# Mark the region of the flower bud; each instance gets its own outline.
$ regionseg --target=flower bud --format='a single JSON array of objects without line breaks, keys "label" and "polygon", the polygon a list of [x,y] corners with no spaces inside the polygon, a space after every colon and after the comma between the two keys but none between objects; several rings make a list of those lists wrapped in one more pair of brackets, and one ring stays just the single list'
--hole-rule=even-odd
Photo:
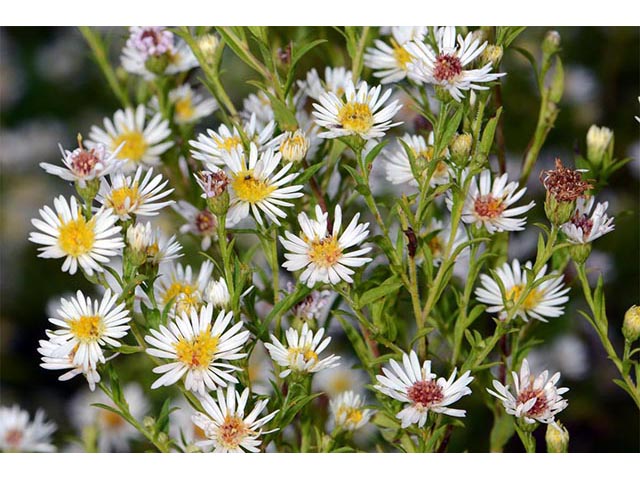
[{"label": "flower bud", "polygon": [[147,430],[151,430],[154,428],[156,421],[154,417],[150,416],[145,416],[143,420],[143,425]]},{"label": "flower bud", "polygon": [[211,60],[219,43],[217,36],[213,34],[206,34],[198,39],[198,45],[203,55],[207,61]]},{"label": "flower bud", "polygon": [[483,52],[481,58],[483,64],[490,63],[494,66],[498,65],[502,58],[503,54],[503,47],[499,45],[488,45]]},{"label": "flower bud", "polygon": [[129,227],[126,233],[127,242],[130,248],[128,258],[134,265],[139,266],[145,263],[147,256],[147,250],[155,242],[155,236],[150,223],[144,224],[138,223]]},{"label": "flower bud", "polygon": [[164,73],[170,62],[168,54],[164,54],[157,56],[149,56],[145,62],[145,67],[148,71],[157,75],[161,75]]},{"label": "flower bud", "polygon": [[567,453],[570,438],[568,430],[558,421],[557,422],[548,424],[545,436],[548,453]]},{"label": "flower bud", "polygon": [[585,243],[583,244],[572,244],[569,248],[569,252],[572,258],[577,264],[581,265],[585,263],[589,256],[591,252],[591,243]]},{"label": "flower bud", "polygon": [[227,190],[229,179],[227,175],[221,169],[214,172],[206,171],[200,172],[196,179],[204,193],[202,197],[206,199],[208,208],[214,215],[219,216],[225,215],[229,207],[229,194]]},{"label": "flower bud", "polygon": [[559,33],[555,30],[551,30],[546,33],[542,46],[543,53],[549,56],[555,54],[559,50],[561,42],[561,37]]},{"label": "flower bud", "polygon": [[303,160],[310,146],[310,142],[303,130],[298,129],[294,132],[286,132],[280,146],[279,150],[282,155],[283,160],[290,162],[299,162]]},{"label": "flower bud", "polygon": [[630,307],[625,314],[623,324],[622,331],[623,335],[627,341],[632,342],[637,341],[640,337],[640,307],[635,305]]},{"label": "flower bud", "polygon": [[587,145],[587,157],[590,163],[595,166],[601,165],[610,144],[613,140],[613,133],[608,127],[599,127],[593,124],[588,131],[586,139]]},{"label": "flower bud", "polygon": [[224,279],[221,276],[218,281],[212,280],[209,282],[205,291],[205,300],[220,309],[224,309],[228,306],[231,299],[228,288]]},{"label": "flower bud", "polygon": [[471,134],[467,133],[463,133],[461,134],[456,134],[450,146],[450,150],[452,158],[457,164],[466,164],[472,148],[473,138]]}]

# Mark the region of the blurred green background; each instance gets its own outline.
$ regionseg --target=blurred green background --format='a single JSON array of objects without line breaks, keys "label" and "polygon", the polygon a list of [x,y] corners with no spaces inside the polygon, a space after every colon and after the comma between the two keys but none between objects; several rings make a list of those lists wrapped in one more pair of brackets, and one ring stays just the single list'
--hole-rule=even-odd
[{"label": "blurred green background", "polygon": [[[56,373],[40,369],[37,343],[48,326],[46,309],[48,301],[79,288],[88,291],[88,283],[81,275],[71,276],[60,272],[60,262],[36,258],[36,246],[27,241],[31,220],[42,205],[51,203],[54,194],[73,194],[73,188],[56,177],[49,176],[37,166],[41,162],[59,163],[58,143],[72,149],[78,132],[85,134],[119,107],[92,59],[81,35],[73,28],[0,28],[0,164],[1,168],[0,217],[1,242],[0,313],[0,404],[9,405],[16,402],[31,412],[42,406],[58,424],[57,445],[63,445],[70,428],[67,401],[77,391],[87,389],[82,379],[58,383]],[[559,117],[542,152],[537,170],[550,167],[556,155],[571,166],[574,153],[584,151],[586,131],[593,124],[610,127],[615,133],[615,153],[618,158],[630,156],[635,159],[616,174],[598,199],[609,201],[609,213],[615,216],[616,231],[597,241],[589,266],[594,275],[604,274],[611,337],[620,351],[622,343],[620,328],[625,309],[640,302],[640,225],[638,213],[640,206],[640,126],[633,116],[640,115],[640,28],[565,27],[556,29],[561,35],[566,84]],[[584,307],[576,287],[566,314],[540,333],[549,338],[537,355],[563,372],[563,385],[569,386],[569,408],[559,416],[571,433],[571,452],[637,452],[640,448],[640,417],[628,396],[610,381],[617,376],[596,337],[577,311]],[[538,99],[530,66],[519,53],[508,51],[501,68],[509,74],[503,79],[504,123],[509,172],[517,172],[537,119]],[[485,413],[452,436],[451,450],[487,451],[491,414],[479,401],[469,400],[467,408]],[[237,106],[251,89],[245,82],[249,72],[233,58],[226,58],[225,82]],[[327,27],[310,33],[304,29],[277,28],[280,39],[296,38],[311,33],[316,37],[327,36],[336,46],[336,66],[343,62],[341,37]],[[515,43],[540,57],[539,47],[547,28],[529,28]],[[102,34],[110,41],[114,64],[127,35],[126,28],[100,28]],[[543,219],[543,193],[536,174],[531,177],[529,193],[538,203],[528,223]],[[534,255],[535,240],[524,236],[512,244],[514,254],[523,260]],[[322,67],[312,53],[299,71],[302,78],[307,67]],[[506,450],[522,451],[515,437]],[[568,283],[573,281],[571,270],[565,272]],[[545,429],[541,428],[536,433],[540,441]]]}]

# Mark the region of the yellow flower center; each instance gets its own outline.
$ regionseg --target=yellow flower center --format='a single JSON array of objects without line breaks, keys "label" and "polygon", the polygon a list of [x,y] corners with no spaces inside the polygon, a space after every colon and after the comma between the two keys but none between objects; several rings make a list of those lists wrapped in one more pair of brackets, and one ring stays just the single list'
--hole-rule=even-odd
[{"label": "yellow flower center", "polygon": [[474,209],[477,216],[483,219],[492,219],[500,216],[506,207],[503,203],[503,199],[494,197],[490,194],[489,194],[478,197],[474,202]]},{"label": "yellow flower center", "polygon": [[178,360],[184,364],[192,368],[207,368],[211,362],[217,350],[219,340],[219,336],[211,336],[209,328],[205,331],[200,333],[193,339],[187,339],[183,338],[174,344]]},{"label": "yellow flower center", "polygon": [[138,131],[126,131],[112,139],[112,150],[114,150],[124,142],[126,142],[116,157],[122,160],[128,159],[129,161],[139,162],[142,158],[147,149],[148,146],[142,133]]},{"label": "yellow flower center", "polygon": [[230,152],[235,149],[235,147],[241,144],[241,138],[237,136],[229,137],[220,140],[216,140],[217,147],[227,151],[225,152]]},{"label": "yellow flower center", "polygon": [[101,336],[104,331],[104,325],[101,316],[94,315],[96,316],[82,316],[78,319],[69,321],[70,329],[71,334],[75,336],[79,341],[87,343],[97,341]]},{"label": "yellow flower center", "polygon": [[337,237],[329,236],[322,239],[318,239],[311,242],[310,250],[308,254],[310,261],[322,267],[329,267],[336,264],[342,256],[342,249],[339,245]]},{"label": "yellow flower center", "polygon": [[113,412],[107,410],[101,409],[100,414],[101,426],[109,430],[118,430],[125,426],[125,422],[121,416]]},{"label": "yellow flower center", "polygon": [[342,405],[338,410],[336,414],[337,418],[342,418],[345,425],[349,425],[350,424],[354,426],[358,424],[363,418],[363,414],[361,410],[357,408]]},{"label": "yellow flower center", "polygon": [[194,285],[178,282],[174,282],[167,288],[162,296],[162,301],[164,305],[168,304],[171,300],[175,299],[173,306],[176,310],[176,314],[180,315],[183,313],[189,313],[193,307],[198,308],[201,304],[201,296],[199,291]]},{"label": "yellow flower center", "polygon": [[312,360],[314,361],[314,363],[318,361],[318,355],[313,350],[310,344],[303,347],[288,347],[288,358],[290,362],[294,362],[297,356],[298,355],[302,355],[305,362]]},{"label": "yellow flower center", "polygon": [[338,123],[343,128],[359,134],[367,133],[371,128],[374,122],[372,113],[368,104],[362,103],[348,102],[340,110],[338,114]]},{"label": "yellow flower center", "polygon": [[268,197],[276,188],[276,187],[268,185],[265,181],[255,178],[253,170],[244,170],[239,172],[232,177],[232,186],[238,198],[243,201],[251,203],[257,203]]},{"label": "yellow flower center", "polygon": [[192,103],[191,95],[188,95],[178,100],[175,105],[175,115],[179,121],[188,121],[192,119],[195,113],[195,110]]},{"label": "yellow flower center", "polygon": [[438,236],[438,235],[434,235],[428,242],[428,246],[431,252],[434,257],[438,257],[442,256],[443,248],[442,242]]},{"label": "yellow flower center", "polygon": [[75,257],[81,256],[91,250],[94,244],[95,236],[93,219],[87,222],[81,214],[76,220],[72,220],[62,225],[59,229],[58,245],[68,255]]},{"label": "yellow flower center", "polygon": [[348,390],[352,387],[351,379],[349,375],[341,373],[335,374],[335,375],[330,382],[330,388],[332,393],[336,394],[344,392]]},{"label": "yellow flower center", "polygon": [[117,215],[123,215],[129,212],[137,203],[140,199],[137,182],[134,182],[134,184],[130,186],[125,186],[112,190],[107,197],[105,203],[112,208]]},{"label": "yellow flower center", "polygon": [[407,50],[398,44],[395,39],[391,39],[391,43],[393,48],[393,55],[398,65],[402,70],[407,71],[408,67],[408,63],[413,59]]},{"label": "yellow flower center", "polygon": [[[542,293],[537,290],[538,289],[533,289],[526,297],[522,303],[521,308],[528,310],[535,308],[539,303],[542,297]],[[508,291],[506,296],[507,300],[511,301],[515,303],[519,301],[522,294],[525,289],[525,285],[519,284],[515,285]]]}]

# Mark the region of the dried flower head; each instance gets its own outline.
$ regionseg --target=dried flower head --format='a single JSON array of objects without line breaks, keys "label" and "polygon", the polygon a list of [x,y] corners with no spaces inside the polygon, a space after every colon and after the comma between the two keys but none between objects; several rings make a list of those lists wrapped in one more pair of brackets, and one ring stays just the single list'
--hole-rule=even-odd
[{"label": "dried flower head", "polygon": [[585,192],[592,188],[590,181],[582,179],[582,175],[580,170],[574,170],[564,167],[560,158],[555,158],[555,170],[544,170],[541,172],[540,179],[548,193],[553,195],[556,200],[570,202],[574,201],[578,198],[584,196]]}]

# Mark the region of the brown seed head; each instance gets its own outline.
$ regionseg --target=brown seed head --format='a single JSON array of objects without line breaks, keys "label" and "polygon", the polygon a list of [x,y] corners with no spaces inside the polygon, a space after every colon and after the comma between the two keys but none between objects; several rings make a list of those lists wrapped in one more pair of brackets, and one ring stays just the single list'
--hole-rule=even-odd
[{"label": "brown seed head", "polygon": [[576,170],[572,170],[563,166],[561,159],[556,158],[555,164],[556,168],[553,170],[545,170],[541,172],[540,179],[548,193],[555,197],[556,201],[571,202],[584,195],[586,191],[590,190],[592,186],[589,180],[583,180],[580,172]]}]

